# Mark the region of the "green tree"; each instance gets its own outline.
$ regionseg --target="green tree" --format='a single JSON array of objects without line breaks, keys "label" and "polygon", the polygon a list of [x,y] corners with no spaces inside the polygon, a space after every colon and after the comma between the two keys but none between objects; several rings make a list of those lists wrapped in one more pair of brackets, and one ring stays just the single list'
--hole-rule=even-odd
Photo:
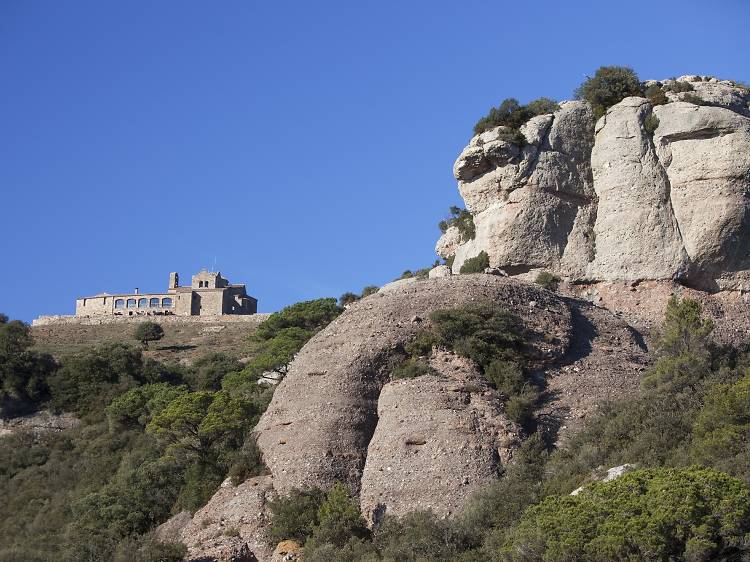
[{"label": "green tree", "polygon": [[604,115],[608,108],[618,103],[628,96],[643,96],[643,87],[635,71],[628,67],[614,66],[601,66],[596,72],[594,76],[589,78],[575,90],[576,99],[584,99],[590,103],[597,119]]},{"label": "green tree", "polygon": [[181,394],[173,400],[153,418],[146,427],[146,431],[157,438],[167,446],[167,450],[177,458],[193,459],[200,463],[216,467],[231,460],[231,452],[238,449],[243,443],[246,433],[257,414],[247,402],[223,392],[214,393],[203,391]]},{"label": "green tree", "polygon": [[112,429],[125,428],[145,428],[154,416],[158,414],[175,399],[187,392],[187,388],[183,386],[174,386],[164,383],[156,383],[136,387],[116,397],[105,409],[106,414]]},{"label": "green tree", "polygon": [[53,373],[57,366],[52,357],[45,354],[40,354],[29,349],[33,344],[33,339],[28,325],[18,320],[8,321],[7,316],[2,315],[0,323],[0,415],[13,416],[32,410],[35,406],[49,397],[47,378]]},{"label": "green tree", "polygon": [[700,468],[671,469],[662,468],[633,471],[611,482],[591,484],[576,496],[550,496],[540,504],[527,510],[516,527],[509,535],[502,554],[507,560],[571,560],[598,562],[612,560],[696,560],[739,559],[743,553],[749,553],[748,536],[750,529],[750,490],[739,480],[712,469]]},{"label": "green tree", "polygon": [[163,338],[164,334],[163,328],[158,323],[152,322],[143,322],[137,326],[133,334],[134,339],[142,344],[146,349],[150,341],[157,341]]},{"label": "green tree", "polygon": [[653,368],[642,380],[642,385],[646,388],[659,388],[677,391],[686,388],[693,388],[711,370],[712,351],[713,345],[710,337],[713,330],[713,321],[703,317],[701,304],[697,301],[689,299],[679,299],[674,296],[669,299],[666,309],[665,318],[659,334],[656,347],[657,360]]}]

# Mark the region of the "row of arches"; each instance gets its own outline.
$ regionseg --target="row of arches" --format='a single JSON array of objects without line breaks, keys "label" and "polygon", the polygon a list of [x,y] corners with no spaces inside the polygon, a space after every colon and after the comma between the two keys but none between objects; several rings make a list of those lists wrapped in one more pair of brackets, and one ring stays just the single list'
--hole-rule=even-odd
[{"label": "row of arches", "polygon": [[116,299],[114,305],[116,309],[129,308],[172,308],[173,304],[173,299],[169,297],[160,298],[156,297],[149,298],[141,298],[137,299],[133,298],[123,299]]}]

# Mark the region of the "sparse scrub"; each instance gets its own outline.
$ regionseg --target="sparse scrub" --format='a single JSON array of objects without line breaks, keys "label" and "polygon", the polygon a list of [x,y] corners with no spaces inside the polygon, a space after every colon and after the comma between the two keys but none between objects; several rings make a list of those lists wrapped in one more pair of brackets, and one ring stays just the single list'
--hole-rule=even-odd
[{"label": "sparse scrub", "polygon": [[467,210],[454,206],[450,207],[450,217],[439,222],[438,226],[443,234],[451,227],[455,226],[458,230],[460,234],[462,242],[464,242],[475,238],[476,232],[472,214]]},{"label": "sparse scrub", "polygon": [[488,114],[480,119],[474,127],[474,133],[479,134],[493,128],[500,126],[508,127],[511,132],[508,140],[515,142],[521,138],[515,135],[521,126],[534,116],[552,113],[558,110],[559,106],[555,101],[548,98],[539,98],[526,105],[522,105],[514,98],[507,98],[497,107],[491,108]]},{"label": "sparse scrub", "polygon": [[543,288],[548,290],[553,291],[557,290],[560,280],[559,277],[555,276],[553,273],[546,271],[541,271],[535,279],[535,283]]},{"label": "sparse scrub", "polygon": [[705,105],[705,101],[698,95],[691,93],[687,93],[680,97],[681,101],[689,103],[700,106]]}]

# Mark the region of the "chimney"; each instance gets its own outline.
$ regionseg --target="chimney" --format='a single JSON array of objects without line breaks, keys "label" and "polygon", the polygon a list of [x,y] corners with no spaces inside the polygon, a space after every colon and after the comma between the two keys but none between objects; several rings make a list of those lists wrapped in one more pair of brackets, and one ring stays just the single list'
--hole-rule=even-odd
[{"label": "chimney", "polygon": [[139,289],[140,288],[136,287],[134,292],[135,294],[139,294]]}]

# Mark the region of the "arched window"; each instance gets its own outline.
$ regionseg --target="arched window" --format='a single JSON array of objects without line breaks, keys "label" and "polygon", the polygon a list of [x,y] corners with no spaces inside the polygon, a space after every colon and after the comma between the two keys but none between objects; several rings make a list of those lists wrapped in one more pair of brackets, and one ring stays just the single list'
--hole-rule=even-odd
[{"label": "arched window", "polygon": [[162,307],[165,308],[171,308],[172,306],[172,299],[170,298],[163,298],[161,304]]},{"label": "arched window", "polygon": [[155,297],[150,299],[149,304],[150,307],[159,307],[160,303],[159,298],[158,298]]},{"label": "arched window", "polygon": [[115,302],[115,308],[123,308],[125,307],[125,303],[124,299],[116,299]]},{"label": "arched window", "polygon": [[130,308],[134,308],[136,305],[136,300],[131,298],[129,299],[127,299],[127,307]]},{"label": "arched window", "polygon": [[146,298],[140,298],[138,301],[138,308],[146,308],[148,305],[148,299]]}]

